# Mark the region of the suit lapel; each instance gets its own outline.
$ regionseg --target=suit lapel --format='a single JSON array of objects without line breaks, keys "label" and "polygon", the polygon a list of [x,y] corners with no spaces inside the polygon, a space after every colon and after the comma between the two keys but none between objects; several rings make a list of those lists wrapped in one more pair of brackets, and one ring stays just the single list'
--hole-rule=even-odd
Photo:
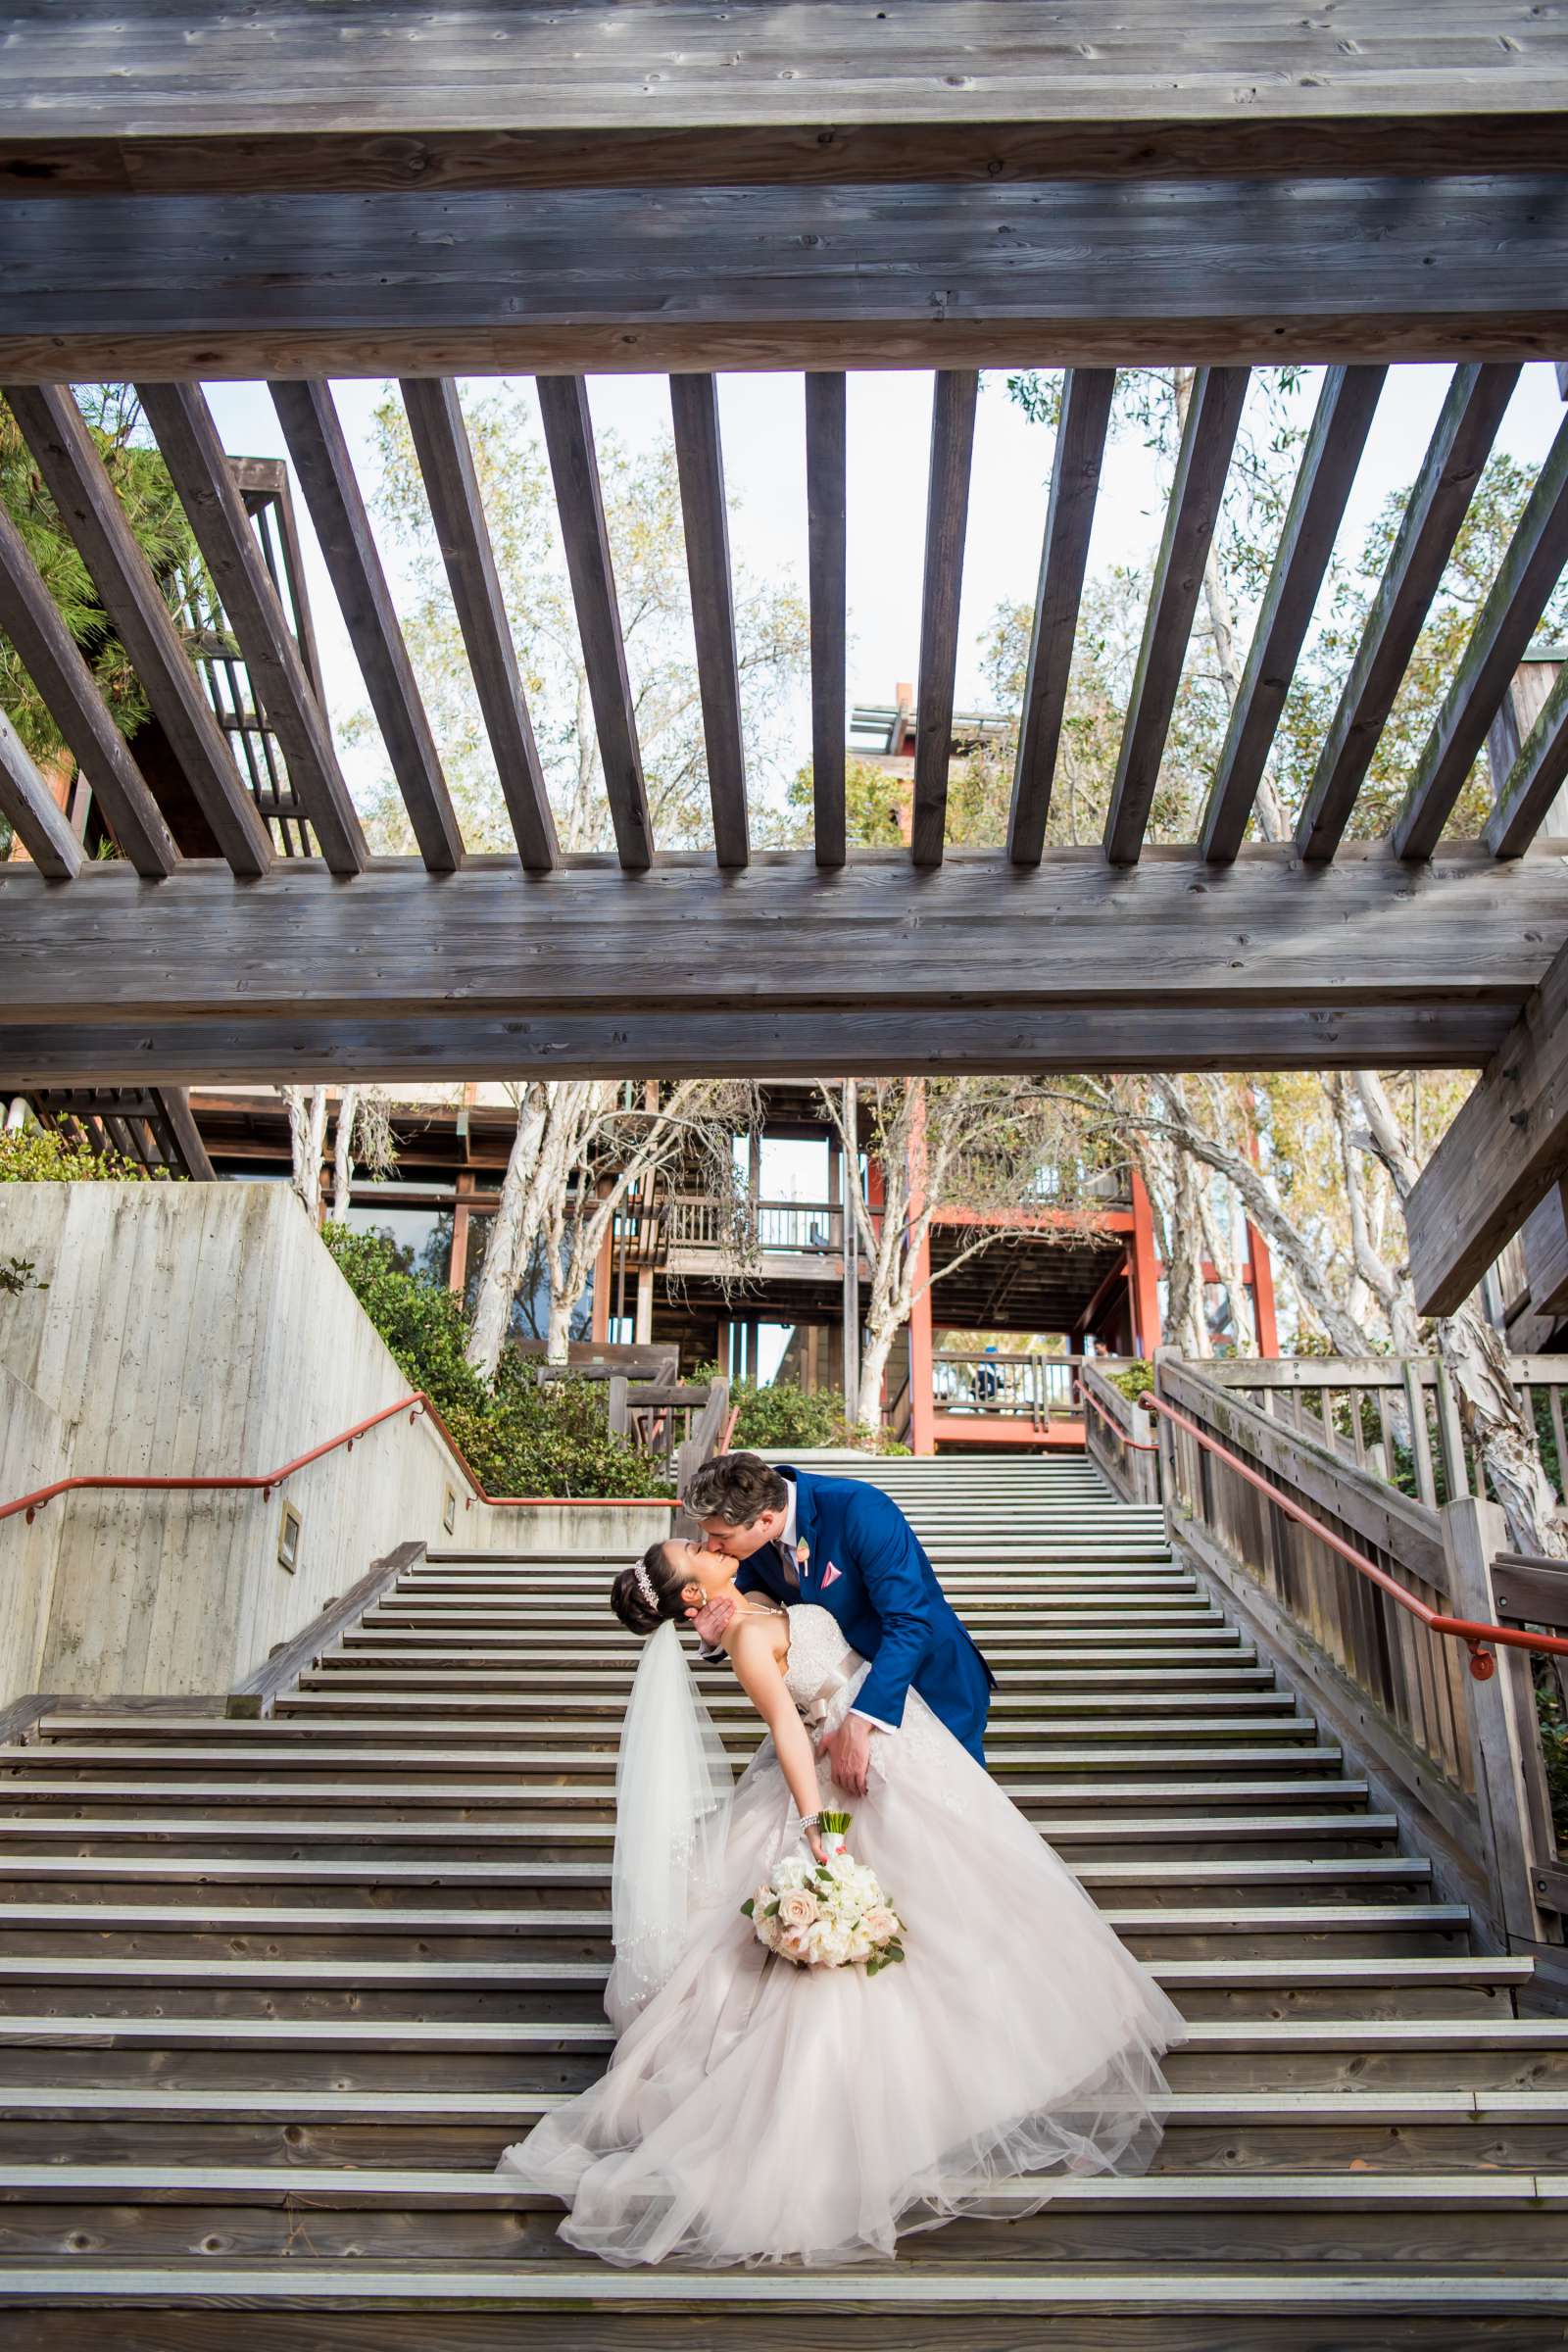
[{"label": "suit lapel", "polygon": [[809,1588],[813,1593],[818,1590],[821,1564],[817,1557],[815,1494],[810,1479],[797,1472],[794,1476],[797,1502],[796,1517],[796,1544],[807,1545],[807,1567],[801,1574],[802,1589]]}]

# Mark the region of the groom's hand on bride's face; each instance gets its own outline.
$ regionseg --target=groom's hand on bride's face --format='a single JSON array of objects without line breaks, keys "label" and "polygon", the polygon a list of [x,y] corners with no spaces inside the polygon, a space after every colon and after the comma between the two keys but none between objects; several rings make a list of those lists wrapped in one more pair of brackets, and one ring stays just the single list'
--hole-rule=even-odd
[{"label": "groom's hand on bride's face", "polygon": [[735,1611],[735,1603],[728,1596],[719,1596],[704,1605],[701,1609],[688,1608],[687,1615],[694,1627],[702,1643],[709,1648],[716,1647]]}]

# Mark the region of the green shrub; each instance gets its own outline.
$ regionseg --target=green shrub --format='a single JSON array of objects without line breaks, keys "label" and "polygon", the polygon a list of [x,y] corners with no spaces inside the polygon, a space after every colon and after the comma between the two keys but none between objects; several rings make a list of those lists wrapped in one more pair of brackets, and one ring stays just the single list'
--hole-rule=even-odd
[{"label": "green shrub", "polygon": [[[847,1420],[841,1395],[829,1389],[811,1393],[790,1383],[759,1384],[742,1380],[731,1385],[731,1402],[738,1412],[731,1446],[766,1449],[854,1447],[884,1454],[906,1453],[909,1448],[886,1433],[872,1433]],[[713,1366],[698,1368],[697,1380],[714,1378]]]},{"label": "green shrub", "polygon": [[388,1240],[328,1224],[323,1235],[331,1254],[412,1386],[428,1394],[475,1475],[490,1494],[566,1497],[663,1496],[673,1492],[660,1461],[610,1434],[606,1421],[607,1396],[603,1385],[580,1382],[539,1384],[525,1358],[505,1350],[492,1390],[464,1358],[467,1331],[462,1301],[442,1284],[404,1269]]},{"label": "green shrub", "polygon": [[[0,1130],[0,1182],[148,1181],[151,1173],[139,1163],[111,1151],[100,1152],[85,1143],[74,1143],[52,1129],[31,1126],[14,1130]],[[184,1181],[183,1177],[169,1171],[171,1180]]]},{"label": "green shrub", "polygon": [[1116,1388],[1131,1401],[1136,1402],[1139,1397],[1153,1388],[1153,1374],[1152,1362],[1138,1359],[1104,1375],[1110,1385]]}]

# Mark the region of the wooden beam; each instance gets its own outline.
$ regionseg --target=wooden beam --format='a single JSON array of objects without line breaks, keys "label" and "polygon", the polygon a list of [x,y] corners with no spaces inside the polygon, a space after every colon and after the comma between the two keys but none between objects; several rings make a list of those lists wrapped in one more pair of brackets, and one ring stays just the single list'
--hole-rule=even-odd
[{"label": "wooden beam", "polygon": [[620,862],[628,870],[645,870],[653,855],[653,832],[617,601],[586,383],[583,377],[539,377],[537,386],[607,791]]},{"label": "wooden beam", "polygon": [[9,637],[81,772],[97,795],[121,851],[142,875],[157,879],[172,873],[178,854],[162,815],[113,719],[97,684],[10,514],[0,507],[0,629]]},{"label": "wooden beam", "polygon": [[273,856],[268,830],[242,781],[213,709],[69,385],[7,385],[4,395],[136,673],[140,685],[217,845],[236,874],[265,873]]},{"label": "wooden beam", "polygon": [[278,380],[269,386],[400,792],[421,856],[431,871],[455,871],[465,856],[461,832],[331,391],[323,380]]},{"label": "wooden beam", "polygon": [[26,196],[8,202],[0,254],[0,376],[22,379],[480,373],[1140,364],[1216,364],[1544,357],[1560,348],[1568,235],[1563,176],[1437,180],[1083,182],[674,191],[653,203],[644,191],[399,193],[160,200],[155,231],[126,201]]},{"label": "wooden beam", "polygon": [[1568,1172],[1568,952],[1560,951],[1429,1160],[1405,1203],[1411,1273],[1419,1313],[1451,1314],[1465,1299],[1549,1187]]},{"label": "wooden beam", "polygon": [[1568,424],[1566,420],[1556,435],[1476,622],[1393,830],[1395,855],[1411,860],[1431,857],[1568,560]]},{"label": "wooden beam", "polygon": [[0,810],[39,872],[51,880],[74,878],[85,861],[85,851],[6,713],[0,708]]},{"label": "wooden beam", "polygon": [[389,1020],[319,1019],[307,1008],[272,1021],[158,1019],[131,1024],[0,1024],[0,1086],[12,1091],[81,1080],[226,1084],[442,1080],[459,1066],[479,1079],[563,1076],[752,1076],[764,1069],[775,1079],[875,1076],[891,1064],[910,1075],[1285,1069],[1424,1067],[1450,1069],[1482,1063],[1509,1024],[1507,1008],[1463,1004],[1439,1011],[1393,1004],[1338,1012],[1242,1007],[1217,1024],[1211,1012],[1173,1007],[838,1009],[744,1007],[721,1011],[600,1009],[526,1016],[437,1012]]},{"label": "wooden beam", "polygon": [[817,371],[805,376],[808,524],[811,668],[813,818],[816,861],[822,868],[843,865],[846,855],[847,601],[847,379],[841,371]]},{"label": "wooden beam", "polygon": [[1009,815],[1007,855],[1018,864],[1037,864],[1043,853],[1094,515],[1115,384],[1114,369],[1068,369],[1063,382]]},{"label": "wooden beam", "polygon": [[1387,373],[1383,366],[1328,368],[1298,467],[1281,538],[1206,808],[1200,841],[1204,856],[1216,863],[1233,860],[1243,841],[1286,700]]},{"label": "wooden beam", "polygon": [[726,499],[723,474],[716,382],[711,374],[676,373],[669,380],[716,857],[721,868],[744,869],[750,857],[745,766]]},{"label": "wooden beam", "polygon": [[546,872],[560,862],[557,837],[456,383],[446,378],[406,380],[401,387],[411,431],[500,784],[524,868]]},{"label": "wooden beam", "polygon": [[1215,530],[1249,379],[1248,369],[1200,368],[1194,377],[1123,735],[1104,835],[1105,856],[1114,864],[1136,864],[1142,850],[1209,547]]},{"label": "wooden beam", "polygon": [[416,860],[378,860],[347,889],[314,861],[291,859],[243,888],[222,867],[191,863],[155,889],[117,863],[83,872],[65,903],[24,871],[0,868],[0,956],[10,1019],[61,1023],[183,1018],[388,1018],[407,1014],[741,1007],[1118,1006],[1131,1015],[1157,1000],[1225,1016],[1245,1005],[1336,1012],[1357,1007],[1501,1004],[1516,1013],[1568,931],[1568,873],[1556,858],[1496,861],[1478,844],[1448,845],[1419,882],[1375,844],[1358,846],[1324,872],[1303,873],[1288,850],[1250,844],[1234,865],[1214,870],[1192,850],[1155,851],[1135,870],[1107,867],[1097,847],[1057,851],[1037,869],[1013,867],[1001,851],[951,854],[941,869],[923,874],[899,850],[853,855],[842,872],[821,875],[808,853],[761,853],[745,872],[722,874],[702,855],[658,859],[647,875],[627,875],[608,857],[522,885],[511,858],[475,860],[457,875],[430,876]]},{"label": "wooden beam", "polygon": [[1487,847],[1496,856],[1510,858],[1524,855],[1534,840],[1559,789],[1568,778],[1568,663],[1564,663],[1544,709],[1497,792],[1495,808],[1483,836]]},{"label": "wooden beam", "polygon": [[1298,854],[1310,860],[1328,860],[1335,856],[1519,374],[1516,365],[1465,365],[1456,368],[1394,543],[1294,835]]},{"label": "wooden beam", "polygon": [[216,1172],[189,1104],[188,1091],[181,1085],[161,1085],[153,1091],[158,1113],[167,1125],[190,1180],[206,1182],[216,1181]]},{"label": "wooden beam", "polygon": [[934,381],[925,539],[910,848],[914,864],[934,868],[943,858],[963,558],[979,377],[977,371],[942,369]]},{"label": "wooden beam", "polygon": [[329,727],[318,702],[228,466],[220,437],[199,385],[143,381],[136,389],[235,636],[266,721],[282,750],[292,793],[303,806],[325,861],[337,874],[358,872],[368,856],[361,827],[338,764]]},{"label": "wooden beam", "polygon": [[110,72],[98,9],[55,0],[27,13],[0,162],[23,188],[276,193],[290,186],[547,186],[614,177],[629,185],[953,174],[977,179],[1071,170],[1121,177],[1153,170],[1390,172],[1512,169],[1560,154],[1560,115],[1568,105],[1568,61],[1561,24],[1516,1],[1479,15],[1471,0],[1432,0],[1413,38],[1407,17],[1361,6],[1316,17],[1286,0],[1261,0],[1248,11],[1241,54],[1230,22],[1134,0],[1117,10],[1112,71],[1102,10],[1077,0],[1041,15],[1033,0],[923,0],[917,16],[816,1],[711,16],[663,0],[612,15],[612,37],[584,37],[608,21],[524,0],[500,19],[448,1],[421,7],[416,47],[406,10],[391,0],[276,0],[257,19],[211,0],[191,0],[175,15],[140,0],[117,8]]}]

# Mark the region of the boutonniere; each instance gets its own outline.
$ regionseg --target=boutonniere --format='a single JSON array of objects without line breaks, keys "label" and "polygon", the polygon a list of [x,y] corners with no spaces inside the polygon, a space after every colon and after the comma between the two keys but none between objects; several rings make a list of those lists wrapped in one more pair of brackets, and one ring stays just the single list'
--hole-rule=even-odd
[{"label": "boutonniere", "polygon": [[808,1543],[803,1540],[798,1543],[796,1550],[796,1559],[798,1568],[803,1580],[808,1575],[809,1549]]}]

